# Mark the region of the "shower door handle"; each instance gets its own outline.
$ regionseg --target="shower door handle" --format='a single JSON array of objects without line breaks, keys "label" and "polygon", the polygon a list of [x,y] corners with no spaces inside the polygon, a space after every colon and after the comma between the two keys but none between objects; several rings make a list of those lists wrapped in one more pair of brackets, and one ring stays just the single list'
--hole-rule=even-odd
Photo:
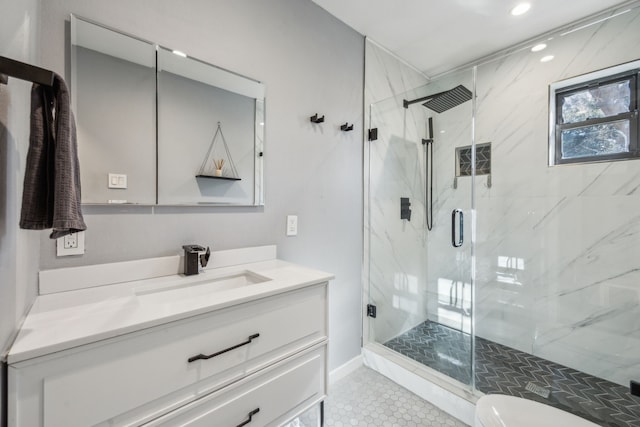
[{"label": "shower door handle", "polygon": [[[452,243],[453,247],[458,247],[462,246],[463,242],[463,214],[462,210],[458,209],[454,209],[452,212],[452,229],[451,227],[452,235]],[[460,218],[459,219],[459,237],[460,238],[456,239],[456,217]]]}]

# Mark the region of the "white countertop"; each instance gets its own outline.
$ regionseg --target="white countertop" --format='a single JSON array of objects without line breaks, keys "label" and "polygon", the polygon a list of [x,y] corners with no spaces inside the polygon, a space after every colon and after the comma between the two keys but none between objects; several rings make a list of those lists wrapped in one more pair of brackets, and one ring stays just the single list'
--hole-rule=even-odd
[{"label": "white countertop", "polygon": [[[272,260],[211,269],[195,276],[186,276],[178,274],[38,296],[26,318],[7,356],[8,363],[14,363],[152,327],[280,293],[327,281],[335,278],[331,274],[275,259]],[[218,279],[234,276],[245,272],[264,277],[266,281],[223,289],[227,285]]]}]

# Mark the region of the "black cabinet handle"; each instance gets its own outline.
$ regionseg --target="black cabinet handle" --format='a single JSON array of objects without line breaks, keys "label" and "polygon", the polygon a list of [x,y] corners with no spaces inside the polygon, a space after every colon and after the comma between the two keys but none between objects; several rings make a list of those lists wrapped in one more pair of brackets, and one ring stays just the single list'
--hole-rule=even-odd
[{"label": "black cabinet handle", "polygon": [[259,408],[256,408],[248,414],[248,419],[240,424],[237,425],[237,427],[242,427],[250,423],[252,420],[253,415],[257,414],[260,410]]},{"label": "black cabinet handle", "polygon": [[201,359],[203,360],[207,360],[238,348],[248,344],[252,342],[252,340],[260,337],[259,332],[248,337],[249,338],[245,341],[228,348],[209,355],[199,354],[188,359],[188,363],[190,363]]}]

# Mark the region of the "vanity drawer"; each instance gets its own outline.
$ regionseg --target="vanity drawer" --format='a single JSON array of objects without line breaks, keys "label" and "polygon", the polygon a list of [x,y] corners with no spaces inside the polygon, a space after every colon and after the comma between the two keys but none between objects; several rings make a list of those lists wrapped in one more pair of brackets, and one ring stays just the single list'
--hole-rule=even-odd
[{"label": "vanity drawer", "polygon": [[[138,425],[184,404],[199,396],[203,396],[326,339],[326,287],[325,283],[221,310],[99,343],[11,365],[10,380],[17,393],[16,413],[9,416],[16,426],[48,426]],[[194,356],[221,353],[207,360],[188,361]],[[248,342],[248,337],[259,335]],[[42,419],[36,415],[43,412]]]},{"label": "vanity drawer", "polygon": [[278,426],[325,398],[325,348],[323,347],[306,354],[281,363],[274,367],[247,378],[220,391],[215,392],[145,425],[145,427],[173,427],[177,426],[202,427],[220,426],[231,427],[242,425],[246,422],[247,427]]}]

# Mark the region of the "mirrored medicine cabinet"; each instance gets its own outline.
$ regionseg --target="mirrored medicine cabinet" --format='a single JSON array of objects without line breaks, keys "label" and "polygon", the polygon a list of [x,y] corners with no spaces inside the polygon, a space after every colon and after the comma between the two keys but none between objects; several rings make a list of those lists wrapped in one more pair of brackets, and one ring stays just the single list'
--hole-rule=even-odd
[{"label": "mirrored medicine cabinet", "polygon": [[159,45],[73,15],[71,19],[71,87],[73,109],[76,117],[83,204],[121,204],[186,206],[259,206],[264,204],[263,185],[263,159],[265,86],[259,82]]}]

